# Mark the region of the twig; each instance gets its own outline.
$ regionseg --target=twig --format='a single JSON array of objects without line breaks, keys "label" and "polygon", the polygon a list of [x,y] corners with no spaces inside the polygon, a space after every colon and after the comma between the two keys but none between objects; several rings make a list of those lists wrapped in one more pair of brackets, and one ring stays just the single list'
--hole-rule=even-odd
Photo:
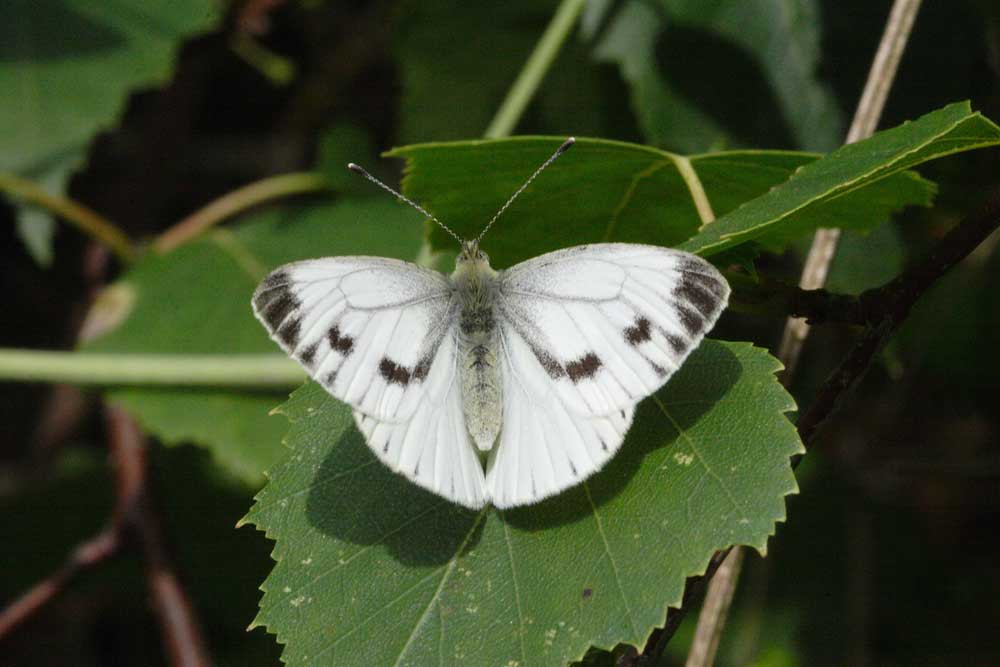
[{"label": "twig", "polygon": [[146,450],[145,439],[135,421],[118,407],[110,406],[105,409],[110,454],[115,474],[116,502],[107,527],[75,548],[62,567],[5,608],[0,614],[0,641],[59,595],[82,573],[108,560],[134,539],[145,554],[148,581],[154,608],[160,621],[164,644],[172,665],[183,667],[202,667],[210,664],[195,614],[170,565],[158,520],[152,509],[147,481]]},{"label": "twig", "polygon": [[[743,560],[743,548],[734,548],[729,553],[712,579],[712,583],[719,582],[720,595],[709,594],[706,598],[699,617],[698,629],[723,626],[729,610],[735,590],[735,581],[726,581],[738,578]],[[712,663],[721,637],[721,632],[696,632],[686,663],[686,667],[693,667]],[[702,618],[710,619],[703,623]],[[716,624],[710,627],[710,623]]]},{"label": "twig", "polygon": [[61,196],[52,195],[33,182],[10,174],[0,174],[0,192],[5,192],[18,199],[44,208],[68,222],[90,237],[112,250],[121,261],[128,263],[134,259],[136,254],[135,246],[129,237],[111,222],[93,210],[79,203]]},{"label": "twig", "polygon": [[[895,0],[869,73],[867,81],[846,138],[848,144],[870,137],[876,128],[922,0]],[[808,290],[822,288],[825,283],[833,257],[836,251],[840,233],[839,229],[821,229],[816,232],[801,275],[800,286]],[[799,319],[789,319],[786,324],[778,355],[785,365],[784,382],[788,386],[794,374],[804,342],[809,332],[809,323]]]},{"label": "twig", "polygon": [[[920,0],[895,0],[846,139],[848,144],[870,136],[876,127],[920,5]],[[707,646],[713,650],[689,654],[688,667],[710,666],[714,663],[715,649],[724,627],[726,610],[738,580],[739,556],[731,553],[714,578],[710,581],[703,610],[695,631],[694,647]],[[816,233],[800,279],[800,286],[806,290],[823,288],[837,245],[839,230],[820,229]],[[786,368],[781,380],[788,387],[791,383],[809,327],[804,320],[789,318],[786,323],[778,355]],[[740,551],[738,544],[732,551]]]},{"label": "twig", "polygon": [[586,4],[586,0],[562,0],[546,30],[528,59],[487,129],[484,136],[489,139],[502,138],[510,135],[552,64]]},{"label": "twig", "polygon": [[36,584],[0,612],[0,642],[14,630],[62,593],[71,582],[81,573],[102,563],[118,552],[121,545],[121,536],[116,526],[110,526],[77,546],[61,567],[47,578]]},{"label": "twig", "polygon": [[[928,291],[934,283],[977,248],[1000,227],[1000,188],[997,189],[982,209],[958,224],[947,233],[924,260],[882,287],[870,289],[851,301],[856,304],[851,311],[857,313],[857,323],[869,323],[868,328],[847,356],[823,384],[810,408],[797,422],[798,435],[808,450],[816,444],[821,427],[853,389],[871,366],[875,356],[903,323],[920,297]],[[731,576],[725,562],[715,574],[712,583]],[[711,584],[705,606],[716,604],[711,597]],[[720,595],[730,588],[719,584]]]},{"label": "twig", "polygon": [[[862,320],[871,324],[856,345],[822,386],[809,410],[798,420],[797,427],[800,438],[808,450],[816,445],[822,426],[871,366],[874,357],[906,319],[917,301],[943,276],[984,242],[1000,227],[1000,187],[981,210],[958,224],[947,233],[924,260],[885,285],[867,291],[855,299],[858,313],[864,313]],[[740,564],[729,565],[741,548],[716,553],[704,577],[689,579],[681,609],[670,611],[664,630],[652,636],[644,654],[659,657],[678,626],[684,610],[697,601],[705,578],[711,579],[703,610],[712,620],[703,624],[699,618],[699,627],[721,628],[725,613],[727,601],[722,595],[728,592],[731,599],[735,581],[725,586],[724,578],[732,579]],[[700,642],[717,640],[721,633],[700,636],[697,631],[688,664],[706,664],[704,656],[715,651],[699,651],[700,661],[690,662]],[[713,595],[712,585],[721,582]],[[635,665],[655,664],[641,661]],[[714,567],[723,558],[722,566]]]},{"label": "twig", "polygon": [[157,252],[166,253],[182,244],[195,238],[222,221],[259,204],[282,197],[312,192],[328,190],[332,188],[331,181],[321,174],[305,172],[286,174],[262,179],[226,194],[193,213],[164,232],[154,242],[153,247]]},{"label": "twig", "polygon": [[808,411],[802,415],[797,424],[800,435],[807,448],[813,444],[820,427],[869,368],[875,355],[905,320],[918,299],[942,276],[977,247],[1000,226],[1000,190],[998,190],[981,211],[955,226],[936,246],[927,258],[883,287],[867,292],[861,296],[861,300],[879,304],[884,309],[882,321],[868,329],[843,361],[824,383]]},{"label": "twig", "polygon": [[805,319],[810,325],[831,322],[862,326],[878,321],[879,317],[878,304],[871,300],[863,300],[860,296],[836,293],[832,293],[824,289],[805,290],[795,285],[763,278],[756,282],[739,273],[729,272],[726,276],[733,290],[729,305],[732,311],[771,314]]},{"label": "twig", "polygon": [[111,405],[105,408],[109,447],[115,460],[120,504],[117,513],[121,522],[139,542],[145,557],[147,579],[154,609],[160,621],[162,639],[171,664],[180,667],[202,667],[210,664],[205,645],[195,613],[169,561],[158,518],[153,510],[146,478],[146,459],[147,451],[145,437],[136,422],[121,408]]}]

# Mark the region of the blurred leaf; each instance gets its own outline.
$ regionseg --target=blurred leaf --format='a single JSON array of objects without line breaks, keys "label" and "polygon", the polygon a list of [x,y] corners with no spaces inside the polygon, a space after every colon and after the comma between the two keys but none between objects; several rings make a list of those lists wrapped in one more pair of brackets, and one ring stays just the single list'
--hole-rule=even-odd
[{"label": "blurred leaf", "polygon": [[[488,234],[483,242],[496,267],[508,266],[549,250],[583,243],[607,241],[641,242],[665,246],[677,245],[697,234],[702,222],[694,198],[700,186],[714,215],[722,216],[784,182],[802,166],[816,160],[816,155],[781,151],[738,151],[685,157],[644,146],[596,139],[578,139],[577,144],[533,183]],[[395,149],[387,155],[407,158],[403,189],[461,235],[473,238],[514,191],[552,153],[561,139],[520,137],[507,140],[422,144]],[[860,227],[871,227],[885,220],[889,212],[909,204],[924,204],[929,200],[930,184],[910,174],[899,174],[869,197],[867,190],[813,211],[793,232],[802,233],[848,216]],[[436,250],[455,248],[455,240],[435,226],[430,239]],[[683,169],[689,167],[691,182],[685,180]]]},{"label": "blurred leaf", "polygon": [[982,404],[984,410],[991,413],[995,404],[992,389],[1000,372],[1000,351],[995,344],[1000,338],[1000,256],[996,240],[988,240],[975,252],[941,278],[916,304],[898,336],[908,373],[919,378],[927,377],[953,399],[959,395],[968,395]]},{"label": "blurred leaf", "polygon": [[[20,204],[17,209],[17,233],[31,257],[40,267],[49,267],[53,259],[52,241],[55,231],[55,219],[50,211],[36,206]],[[59,193],[63,192],[72,172],[81,160],[81,156],[74,153],[49,165],[43,172],[36,175],[34,181],[48,193]]]},{"label": "blurred leaf", "polygon": [[557,3],[553,1],[519,0],[503,3],[472,3],[449,0],[427,0],[417,3],[406,3],[398,21],[398,36],[394,49],[402,79],[402,90],[398,136],[407,142],[466,138],[481,136],[540,36]]},{"label": "blurred leaf", "polygon": [[156,482],[157,504],[176,569],[183,575],[184,584],[199,615],[215,665],[241,667],[280,665],[278,648],[264,631],[247,633],[246,628],[256,609],[259,597],[256,584],[271,567],[269,542],[258,534],[232,528],[246,508],[248,492],[245,485],[232,483],[218,468],[204,449],[192,447],[153,449],[151,472]]},{"label": "blurred leaf", "polygon": [[122,0],[115,2],[93,2],[89,0],[13,0],[13,6],[6,6],[0,28],[0,89],[6,92],[8,102],[0,107],[0,127],[4,128],[0,142],[0,171],[15,171],[34,177],[71,154],[78,154],[99,128],[112,122],[131,88],[164,79],[169,70],[180,38],[211,26],[217,15],[217,4],[206,0]]},{"label": "blurred leaf", "polygon": [[832,203],[838,222],[835,226],[859,228],[859,220],[845,209],[851,209],[874,193],[876,206],[887,209],[887,198],[895,198],[901,189],[909,190],[911,196],[923,192],[919,182],[879,183],[880,179],[894,176],[898,179],[901,172],[924,162],[958,152],[1000,144],[1000,128],[978,113],[972,113],[968,102],[959,102],[927,114],[916,120],[876,134],[871,138],[841,148],[822,159],[800,169],[787,182],[714,222],[680,247],[685,250],[710,255],[751,240],[766,240],[816,227],[817,208],[825,208]]},{"label": "blurred leaf", "polygon": [[[15,495],[7,492],[0,496],[0,520],[4,526],[5,556],[4,576],[0,578],[0,598],[6,603],[22,593],[33,583],[45,577],[58,568],[75,545],[100,531],[112,509],[113,499],[113,481],[103,456],[88,449],[68,448],[53,464],[51,477],[42,481],[32,480]],[[73,521],[65,521],[66,516],[73,516]],[[48,530],[39,530],[39,526],[47,526]]]},{"label": "blurred leaf", "polygon": [[314,168],[323,173],[329,180],[331,186],[339,192],[352,193],[371,194],[371,186],[366,180],[347,169],[347,163],[352,162],[361,164],[372,170],[376,169],[377,154],[367,133],[362,127],[353,124],[341,123],[327,128],[320,134]]},{"label": "blurred leaf", "polygon": [[785,416],[795,405],[773,376],[779,362],[750,344],[706,341],[662,391],[640,405],[625,445],[605,469],[586,482],[540,504],[501,513],[490,507],[476,513],[448,503],[391,472],[376,459],[354,427],[351,411],[313,383],[297,391],[281,409],[291,422],[287,458],[269,473],[269,481],[246,518],[277,542],[273,555],[277,563],[265,583],[258,623],[277,634],[286,663],[356,664],[359,654],[370,664],[560,665],[583,656],[590,645],[610,648],[621,642],[641,645],[671,606],[680,603],[686,576],[702,572],[714,551],[734,543],[751,545],[763,552],[776,523],[784,518],[784,496],[797,490],[788,457],[803,451],[794,428]]},{"label": "blurred leaf", "polygon": [[[14,171],[32,179],[54,194],[63,194],[72,169],[81,161],[87,143],[114,120],[131,88],[165,79],[174,59],[177,46],[182,37],[213,25],[218,9],[209,0],[126,0],[112,3],[83,0],[13,0],[13,7],[6,6],[0,26],[0,90],[5,91],[8,101],[0,107],[0,171]],[[30,254],[43,267],[51,262],[52,216],[47,212],[23,206],[18,210],[18,232]]]},{"label": "blurred leaf", "polygon": [[[277,265],[298,259],[341,254],[373,254],[410,259],[417,255],[422,231],[418,215],[386,198],[298,208],[280,207],[258,214],[232,231],[221,229],[166,255],[149,254],[116,284],[135,293],[135,307],[120,327],[84,347],[88,352],[215,353],[280,352],[253,316],[249,298],[260,279]],[[208,447],[228,470],[250,484],[260,484],[264,472],[281,454],[280,440],[285,430],[282,420],[267,416],[272,407],[284,400],[284,393],[254,392],[220,389],[123,388],[110,391],[111,397],[134,413],[145,428],[170,444],[191,441]]]},{"label": "blurred leaf", "polygon": [[877,287],[887,283],[901,273],[905,267],[906,256],[899,228],[892,224],[879,226],[866,235],[848,230],[842,235],[838,244],[837,252],[832,262],[826,284],[826,289],[836,293],[858,294],[867,289]]},{"label": "blurred leaf", "polygon": [[[505,3],[472,3],[453,0],[405,3],[399,17],[394,53],[402,80],[398,138],[404,143],[464,139],[482,136],[558,6],[556,0],[517,0]],[[636,136],[635,124],[628,109],[617,100],[626,92],[613,65],[594,62],[589,45],[574,35],[565,42],[518,126],[534,132],[546,131],[629,139]]]},{"label": "blurred leaf", "polygon": [[843,118],[830,89],[817,78],[821,28],[816,0],[630,0],[610,21],[594,49],[597,59],[618,63],[632,90],[632,103],[642,129],[649,143],[691,153],[739,145],[767,145],[829,151],[841,142]]}]

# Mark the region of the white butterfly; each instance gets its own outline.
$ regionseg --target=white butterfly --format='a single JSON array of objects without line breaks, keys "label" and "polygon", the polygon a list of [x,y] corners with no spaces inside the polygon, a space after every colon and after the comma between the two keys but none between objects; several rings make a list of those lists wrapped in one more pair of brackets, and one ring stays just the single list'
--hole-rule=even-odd
[{"label": "white butterfly", "polygon": [[[477,509],[489,502],[500,509],[533,503],[579,483],[604,466],[622,444],[638,402],[662,386],[710,330],[725,307],[730,287],[712,264],[690,253],[648,245],[613,243],[582,245],[548,253],[499,272],[492,269],[478,242],[493,222],[540,172],[574,142],[571,138],[524,183],[474,241],[464,241],[451,277],[396,259],[358,256],[322,258],[285,264],[263,280],[253,296],[253,310],[276,342],[333,396],[353,407],[356,424],[374,453],[388,466],[422,487],[464,506]],[[349,166],[435,220],[430,214],[353,164]]]}]

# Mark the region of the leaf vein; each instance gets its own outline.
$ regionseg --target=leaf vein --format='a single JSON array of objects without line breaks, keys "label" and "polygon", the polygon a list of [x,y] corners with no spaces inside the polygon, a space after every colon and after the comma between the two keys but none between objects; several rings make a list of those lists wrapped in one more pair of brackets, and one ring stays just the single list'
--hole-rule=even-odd
[{"label": "leaf vein", "polygon": [[585,494],[590,505],[597,529],[603,543],[605,551],[610,561],[615,578],[616,583],[624,605],[634,637],[639,641],[639,632],[635,624],[635,620],[626,596],[621,580],[619,571],[601,522],[596,506],[592,498],[588,482],[584,481],[582,484]]},{"label": "leaf vein", "polygon": [[524,619],[513,553],[508,528],[506,521],[502,520],[504,531],[505,540],[507,548],[515,596],[515,600],[518,614],[518,627],[517,632],[521,653],[522,666],[527,664],[526,653],[523,640],[524,628]]},{"label": "leaf vein", "polygon": [[[443,569],[444,573],[438,586],[411,632],[393,665],[399,667],[401,661],[416,637],[419,629],[424,623],[433,607],[439,600],[445,584],[448,580],[464,550],[476,529],[487,513],[487,508],[483,508],[479,513],[462,542],[456,550],[455,555]],[[441,619],[441,632],[443,632],[444,626],[443,616]],[[433,574],[437,573],[437,569]]]}]

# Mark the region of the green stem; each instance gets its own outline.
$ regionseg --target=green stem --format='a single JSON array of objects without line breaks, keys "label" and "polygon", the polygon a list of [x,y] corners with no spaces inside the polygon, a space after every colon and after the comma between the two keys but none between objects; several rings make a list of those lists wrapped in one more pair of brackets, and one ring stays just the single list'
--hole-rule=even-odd
[{"label": "green stem", "polygon": [[122,353],[105,354],[97,353],[30,350],[26,349],[0,349],[0,380],[51,382],[86,385],[129,385],[195,387],[294,388],[307,379],[299,366],[283,355],[271,354],[189,355]]},{"label": "green stem", "polygon": [[134,259],[136,252],[134,245],[127,235],[112,223],[90,208],[66,198],[50,194],[34,182],[9,174],[0,174],[0,191],[5,192],[20,200],[45,208],[76,227],[81,231],[108,247],[123,262],[129,263]]},{"label": "green stem", "polygon": [[152,246],[158,252],[165,253],[202,234],[206,231],[224,220],[255,206],[271,200],[292,195],[328,190],[332,188],[329,179],[322,174],[309,172],[300,172],[280,175],[263,179],[228,193],[213,201],[176,224],[159,236]]},{"label": "green stem", "polygon": [[551,21],[490,124],[484,135],[487,140],[506,137],[512,133],[528,104],[551,66],[585,6],[587,0],[562,0]]}]

